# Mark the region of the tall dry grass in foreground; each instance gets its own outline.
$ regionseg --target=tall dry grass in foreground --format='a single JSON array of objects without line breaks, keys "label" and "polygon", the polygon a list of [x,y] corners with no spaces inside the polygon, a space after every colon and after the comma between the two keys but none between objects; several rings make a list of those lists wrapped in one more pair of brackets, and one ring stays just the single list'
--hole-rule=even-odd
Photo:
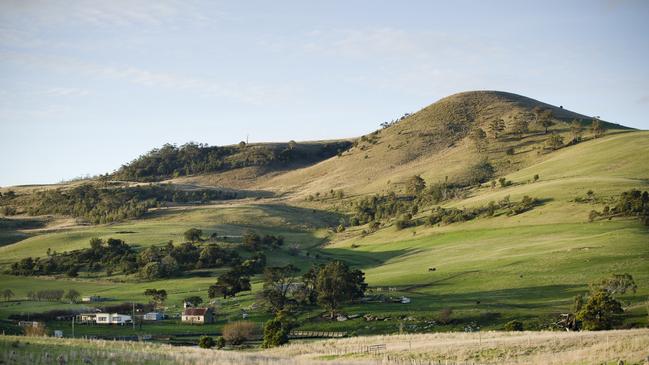
[{"label": "tall dry grass in foreground", "polygon": [[[269,350],[263,353],[294,358],[304,358],[311,359],[325,356],[339,359],[370,359],[377,363],[417,364],[587,364],[613,362],[623,360],[627,363],[649,364],[649,329],[590,332],[494,332],[472,333],[446,333],[399,335],[360,337],[304,343],[293,343],[288,346]],[[385,344],[387,349],[377,354],[362,353],[369,345]]]},{"label": "tall dry grass in foreground", "polygon": [[[349,364],[559,364],[617,364],[620,359],[626,364],[649,364],[649,329],[571,333],[561,332],[511,332],[451,333],[359,337],[345,339],[297,342],[275,349],[253,352],[223,351],[145,343],[33,337],[0,336],[0,363],[11,364],[136,364],[224,365],[239,364],[262,365]],[[385,349],[375,353],[366,352],[368,346],[385,343]],[[65,362],[59,362],[58,358],[63,358]]]}]

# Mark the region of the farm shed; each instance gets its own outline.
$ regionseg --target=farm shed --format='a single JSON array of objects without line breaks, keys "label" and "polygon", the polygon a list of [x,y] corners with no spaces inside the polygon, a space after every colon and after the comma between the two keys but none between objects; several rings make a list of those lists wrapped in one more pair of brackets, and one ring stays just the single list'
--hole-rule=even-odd
[{"label": "farm shed", "polygon": [[150,313],[146,313],[143,317],[144,320],[151,321],[156,321],[164,319],[164,315],[162,313],[158,312],[148,312]]}]

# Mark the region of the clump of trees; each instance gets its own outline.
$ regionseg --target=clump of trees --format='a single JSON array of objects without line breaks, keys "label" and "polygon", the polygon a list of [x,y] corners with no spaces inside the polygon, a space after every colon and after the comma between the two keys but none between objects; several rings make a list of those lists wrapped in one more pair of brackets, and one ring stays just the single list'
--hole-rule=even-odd
[{"label": "clump of trees", "polygon": [[162,305],[167,298],[168,295],[165,289],[158,289],[150,288],[152,289],[147,289],[144,291],[144,295],[150,297],[151,299],[151,304],[153,304],[154,308],[157,307],[162,306]]},{"label": "clump of trees", "polygon": [[128,219],[137,218],[143,215],[151,208],[158,207],[171,202],[185,203],[190,202],[206,202],[214,200],[224,200],[237,198],[237,193],[211,189],[207,189],[187,191],[179,190],[163,185],[132,186],[122,187],[101,187],[96,184],[85,184],[69,189],[53,189],[37,192],[33,194],[17,196],[10,198],[3,197],[0,204],[14,208],[18,207],[30,215],[60,214],[84,219],[92,223],[98,224],[108,223]]},{"label": "clump of trees", "polygon": [[262,236],[257,233],[249,230],[244,233],[242,240],[243,245],[247,250],[252,251],[259,251],[263,249],[268,248],[274,249],[283,246],[284,242],[284,238],[282,236],[278,236],[266,234],[267,235]]},{"label": "clump of trees", "polygon": [[613,206],[606,205],[602,211],[592,210],[589,215],[589,221],[593,221],[597,219],[611,219],[615,217],[636,217],[647,226],[649,226],[649,192],[632,189],[632,190],[621,193],[616,202]]},{"label": "clump of trees", "polygon": [[624,294],[628,291],[635,293],[637,286],[631,275],[627,273],[624,274],[615,274],[598,282],[592,283],[590,291],[587,297],[580,295],[576,296],[574,300],[574,321],[573,325],[574,329],[597,330],[606,330],[618,327],[622,322],[622,318],[623,310],[622,305],[614,296]]},{"label": "clump of trees", "polygon": [[221,171],[250,166],[284,165],[290,163],[314,163],[333,156],[351,147],[351,142],[344,141],[321,144],[298,144],[292,141],[287,144],[263,145],[249,145],[243,142],[236,146],[210,146],[206,144],[188,143],[180,146],[165,144],[161,148],[155,149],[122,166],[112,177],[119,180],[144,181],[158,181],[174,177]]},{"label": "clump of trees", "polygon": [[519,202],[511,202],[508,195],[498,202],[492,201],[486,205],[475,207],[471,209],[462,209],[437,207],[433,209],[427,220],[428,225],[443,224],[445,225],[460,222],[469,221],[481,216],[486,217],[491,217],[500,214],[504,214],[511,216],[523,213],[532,209],[541,202],[537,199],[525,195]]},{"label": "clump of trees", "polygon": [[66,274],[70,276],[76,276],[81,269],[93,272],[104,270],[108,273],[121,272],[125,274],[132,274],[137,273],[145,279],[153,279],[176,276],[185,271],[203,268],[214,268],[232,265],[239,265],[242,261],[240,256],[234,250],[222,248],[214,243],[201,246],[188,242],[176,245],[169,241],[164,247],[152,246],[148,247],[138,252],[132,247],[122,240],[110,238],[104,241],[98,238],[92,238],[89,243],[89,248],[60,253],[49,252],[47,257],[35,259],[28,257],[12,264],[8,271],[9,274],[22,276]]}]

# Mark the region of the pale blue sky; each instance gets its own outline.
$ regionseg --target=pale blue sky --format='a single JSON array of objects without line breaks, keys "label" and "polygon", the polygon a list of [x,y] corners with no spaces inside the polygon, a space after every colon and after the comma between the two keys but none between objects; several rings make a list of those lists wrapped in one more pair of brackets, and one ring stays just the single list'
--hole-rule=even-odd
[{"label": "pale blue sky", "polygon": [[190,141],[219,145],[235,143],[250,135],[250,142],[323,139],[356,136],[375,130],[380,123],[417,110],[451,93],[477,89],[495,89],[518,93],[604,119],[642,129],[649,129],[649,1],[302,1],[203,1],[60,1],[0,0],[0,185],[53,182],[81,175],[109,172],[142,153],[168,142],[181,144]]}]

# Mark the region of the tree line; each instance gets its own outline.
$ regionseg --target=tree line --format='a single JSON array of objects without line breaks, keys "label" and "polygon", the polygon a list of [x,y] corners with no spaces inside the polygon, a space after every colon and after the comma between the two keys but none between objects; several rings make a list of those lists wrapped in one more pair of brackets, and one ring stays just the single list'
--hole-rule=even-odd
[{"label": "tree line", "polygon": [[163,247],[151,246],[144,249],[139,252],[122,240],[111,238],[104,240],[97,238],[92,238],[89,243],[89,248],[60,253],[48,251],[47,257],[28,257],[12,264],[6,273],[25,276],[66,274],[71,277],[76,277],[81,270],[92,272],[105,271],[106,275],[110,275],[120,272],[124,274],[136,274],[145,279],[154,279],[181,275],[184,271],[202,268],[214,268],[232,265],[246,264],[247,260],[243,260],[234,250],[223,248],[213,243],[199,246],[189,241],[176,246],[171,241]]},{"label": "tree line", "polygon": [[151,208],[161,206],[168,203],[208,202],[214,200],[237,199],[237,193],[211,189],[193,190],[189,191],[177,190],[169,186],[161,185],[154,185],[119,187],[101,187],[94,184],[85,184],[69,189],[54,189],[36,192],[32,194],[7,196],[0,198],[0,206],[18,207],[29,215],[60,214],[84,219],[92,223],[100,224],[141,217]]},{"label": "tree line", "polygon": [[143,155],[124,165],[111,176],[115,179],[137,181],[158,181],[163,179],[225,170],[250,166],[267,166],[275,164],[303,163],[316,162],[333,156],[350,147],[350,143],[345,141],[320,144],[300,144],[293,141],[286,144],[260,145],[249,145],[243,142],[233,146],[212,146],[190,142],[180,146],[166,144]]}]

